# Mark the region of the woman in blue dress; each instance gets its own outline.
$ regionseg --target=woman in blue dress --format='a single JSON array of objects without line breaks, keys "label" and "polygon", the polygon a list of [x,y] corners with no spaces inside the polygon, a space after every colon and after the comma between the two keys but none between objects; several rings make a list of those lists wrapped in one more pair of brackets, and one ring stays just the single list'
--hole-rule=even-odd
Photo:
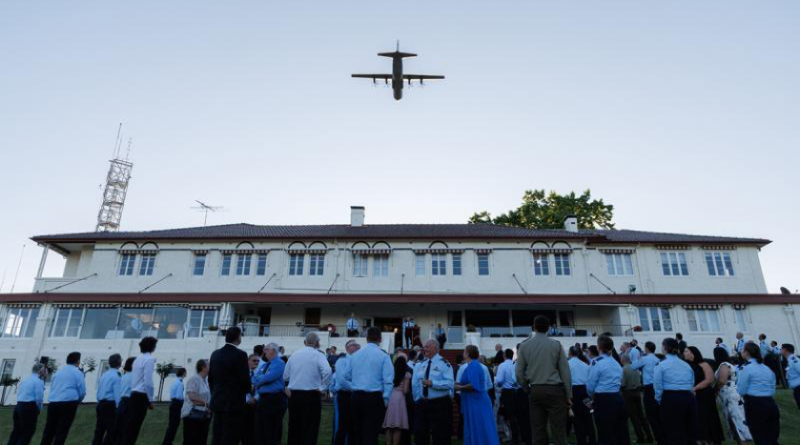
[{"label": "woman in blue dress", "polygon": [[455,389],[460,391],[461,409],[464,421],[464,445],[499,445],[498,437],[494,420],[492,404],[486,391],[485,374],[478,360],[479,352],[476,346],[470,345],[465,348],[463,355],[465,371],[460,379],[455,385]]}]

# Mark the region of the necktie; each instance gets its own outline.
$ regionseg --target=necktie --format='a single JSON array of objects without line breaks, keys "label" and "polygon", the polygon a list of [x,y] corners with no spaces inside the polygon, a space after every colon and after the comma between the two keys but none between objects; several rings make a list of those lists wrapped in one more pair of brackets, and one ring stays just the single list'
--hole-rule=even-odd
[{"label": "necktie", "polygon": [[[428,364],[426,368],[425,376],[425,380],[429,380],[432,362],[432,360],[428,360]],[[427,398],[429,393],[429,387],[424,385],[423,390],[423,397]]]}]

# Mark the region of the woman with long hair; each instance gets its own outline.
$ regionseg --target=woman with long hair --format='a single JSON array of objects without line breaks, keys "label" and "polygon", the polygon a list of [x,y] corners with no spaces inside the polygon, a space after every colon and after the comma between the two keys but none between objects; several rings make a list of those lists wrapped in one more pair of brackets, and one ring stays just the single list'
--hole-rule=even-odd
[{"label": "woman with long hair", "polygon": [[741,397],[737,391],[737,369],[728,353],[726,349],[722,347],[716,347],[714,350],[714,356],[717,368],[715,375],[717,383],[717,387],[718,393],[717,397],[722,409],[723,417],[725,422],[728,426],[731,438],[739,444],[753,440],[745,420],[745,415]]},{"label": "woman with long hair", "polygon": [[753,343],[747,343],[742,352],[742,358],[746,361],[739,370],[737,391],[744,399],[745,417],[754,441],[756,445],[777,445],[780,433],[780,411],[774,399],[776,379],[774,374],[763,362],[759,346]]},{"label": "woman with long hair", "polygon": [[724,439],[723,431],[716,403],[716,395],[714,387],[715,380],[713,369],[704,359],[698,348],[694,346],[688,346],[683,353],[684,359],[692,368],[695,378],[694,392],[697,402],[698,429],[696,438],[699,445],[708,445],[721,444]]},{"label": "woman with long hair", "polygon": [[394,375],[393,388],[390,397],[382,427],[386,429],[386,445],[400,445],[404,429],[409,431],[409,423],[406,399],[410,386],[411,374],[408,370],[407,360],[404,354],[398,354],[394,363]]}]

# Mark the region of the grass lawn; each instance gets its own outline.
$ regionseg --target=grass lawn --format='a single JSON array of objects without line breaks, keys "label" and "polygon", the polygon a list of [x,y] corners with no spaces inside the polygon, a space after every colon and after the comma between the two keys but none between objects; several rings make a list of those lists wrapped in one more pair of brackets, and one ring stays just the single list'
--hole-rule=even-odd
[{"label": "grass lawn", "polygon": [[[777,398],[778,403],[781,409],[781,442],[787,444],[800,444],[800,411],[795,403],[790,390],[779,390]],[[158,405],[155,410],[149,412],[139,438],[139,444],[158,444],[162,441],[168,417],[168,405]],[[91,443],[93,435],[95,420],[95,414],[94,405],[87,405],[80,408],[75,422],[70,432],[68,444],[82,445]],[[332,408],[328,406],[323,406],[322,420],[320,429],[319,444],[330,445],[331,439]],[[13,407],[2,407],[0,411],[0,443],[6,443],[11,431]],[[37,432],[32,443],[38,444],[43,430],[46,413],[46,408],[40,417]],[[180,429],[175,444],[182,444],[182,429]],[[635,437],[631,431],[631,439]],[[454,444],[461,443],[454,440]],[[732,441],[725,444],[733,444]]]}]

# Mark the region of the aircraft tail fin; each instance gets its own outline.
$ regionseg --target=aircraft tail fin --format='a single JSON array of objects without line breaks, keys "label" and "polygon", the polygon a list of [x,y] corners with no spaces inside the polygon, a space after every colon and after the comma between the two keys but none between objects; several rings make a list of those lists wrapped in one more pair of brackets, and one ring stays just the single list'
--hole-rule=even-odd
[{"label": "aircraft tail fin", "polygon": [[399,47],[399,41],[398,39],[395,52],[390,52],[378,53],[379,56],[394,58],[402,58],[415,57],[418,55],[416,54],[410,53],[400,52]]}]

